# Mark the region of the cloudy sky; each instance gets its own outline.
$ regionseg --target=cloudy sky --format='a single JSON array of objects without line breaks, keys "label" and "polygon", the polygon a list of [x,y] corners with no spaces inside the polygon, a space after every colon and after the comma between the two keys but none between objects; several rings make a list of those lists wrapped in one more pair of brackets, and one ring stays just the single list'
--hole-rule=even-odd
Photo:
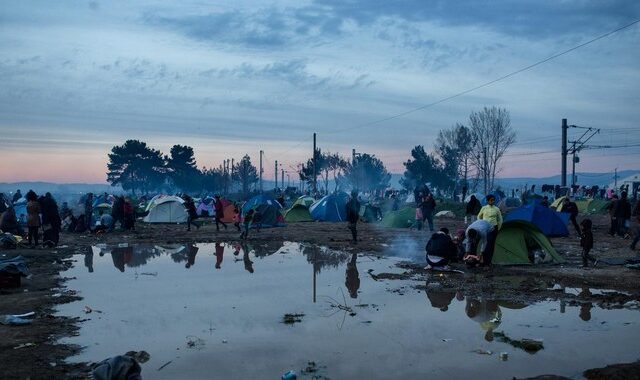
[{"label": "cloudy sky", "polygon": [[561,52],[640,19],[640,2],[633,0],[560,0],[539,1],[499,0],[483,3],[476,1],[378,0],[182,1],[3,1],[0,11],[0,181],[104,182],[108,150],[134,137],[166,153],[174,143],[194,146],[199,166],[218,166],[223,159],[249,154],[256,163],[260,149],[265,151],[265,176],[272,177],[274,160],[279,160],[289,172],[312,152],[312,133],[317,131],[320,148],[350,156],[351,148],[380,156],[392,172],[400,172],[412,146],[422,144],[431,150],[438,130],[467,122],[469,113],[493,105],[509,109],[518,140],[504,158],[502,176],[541,176],[557,174],[560,169],[560,126],[562,117],[576,125],[603,129],[590,143],[616,148],[583,151],[579,171],[610,171],[617,169],[640,169],[640,23],[489,86],[403,116],[384,120],[462,92]]}]

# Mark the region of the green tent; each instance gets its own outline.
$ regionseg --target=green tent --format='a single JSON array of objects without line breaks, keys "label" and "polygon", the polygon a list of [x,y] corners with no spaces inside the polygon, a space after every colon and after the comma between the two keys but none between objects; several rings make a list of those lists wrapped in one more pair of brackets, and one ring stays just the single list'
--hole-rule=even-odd
[{"label": "green tent", "polygon": [[284,217],[285,222],[309,222],[314,220],[312,218],[308,208],[303,205],[295,203],[290,209],[285,212]]},{"label": "green tent", "polygon": [[588,214],[606,214],[607,212],[607,206],[610,202],[606,200],[600,199],[594,199],[588,204],[588,208],[586,212]]},{"label": "green tent", "polygon": [[533,252],[536,251],[543,253],[541,259],[543,263],[560,263],[564,262],[552,245],[549,239],[532,223],[520,220],[504,222],[501,229],[498,234],[495,247],[492,263],[499,265],[510,265],[533,264],[529,256],[533,257]]},{"label": "green tent", "polygon": [[295,205],[301,205],[307,208],[308,209],[315,201],[315,199],[313,197],[309,196],[301,196],[292,204]]},{"label": "green tent", "polygon": [[407,228],[414,224],[415,220],[415,208],[408,207],[395,211],[388,212],[382,219],[381,224],[386,227],[395,228]]},{"label": "green tent", "polygon": [[592,199],[588,198],[587,199],[577,200],[575,201],[576,205],[577,206],[580,213],[587,213],[591,202],[592,202]]},{"label": "green tent", "polygon": [[376,212],[374,208],[370,205],[368,204],[363,204],[365,205],[361,205],[359,212],[360,220],[364,222],[369,223],[376,222]]}]

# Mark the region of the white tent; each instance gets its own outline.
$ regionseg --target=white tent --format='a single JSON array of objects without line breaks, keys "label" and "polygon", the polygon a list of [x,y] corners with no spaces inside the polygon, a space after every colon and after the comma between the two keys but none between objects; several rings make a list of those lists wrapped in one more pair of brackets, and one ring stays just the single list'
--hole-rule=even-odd
[{"label": "white tent", "polygon": [[149,210],[148,215],[143,218],[144,222],[153,223],[182,223],[186,222],[188,218],[188,214],[183,204],[184,202],[182,198],[175,196],[164,196],[160,197],[154,197],[147,208]]}]

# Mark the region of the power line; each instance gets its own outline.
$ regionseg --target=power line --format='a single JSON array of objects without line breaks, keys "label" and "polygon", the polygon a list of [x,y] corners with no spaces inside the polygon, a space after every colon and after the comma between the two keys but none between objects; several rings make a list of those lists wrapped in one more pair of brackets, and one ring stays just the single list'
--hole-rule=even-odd
[{"label": "power line", "polygon": [[325,132],[326,133],[336,133],[365,127],[391,120],[431,107],[491,85],[495,83],[511,77],[540,65],[578,49],[632,26],[640,22],[640,19],[596,37],[583,43],[570,48],[529,65],[492,80],[471,88],[422,106],[415,108],[387,117],[358,125],[333,131]]}]

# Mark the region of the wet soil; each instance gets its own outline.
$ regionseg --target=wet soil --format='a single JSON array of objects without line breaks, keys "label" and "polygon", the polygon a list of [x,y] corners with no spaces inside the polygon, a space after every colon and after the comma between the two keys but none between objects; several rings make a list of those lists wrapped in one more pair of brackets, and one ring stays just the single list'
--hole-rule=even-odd
[{"label": "wet soil", "polygon": [[[595,303],[604,308],[635,308],[640,300],[640,271],[626,268],[622,265],[599,264],[596,268],[581,269],[579,240],[574,236],[552,239],[553,244],[566,260],[566,264],[549,266],[495,267],[489,271],[467,269],[460,265],[454,266],[466,273],[429,273],[424,270],[424,247],[430,235],[428,231],[383,228],[370,224],[359,224],[359,240],[357,244],[352,243],[345,223],[324,223],[312,222],[291,224],[285,227],[253,231],[249,238],[254,246],[289,241],[307,242],[350,253],[367,253],[373,256],[396,255],[417,258],[418,262],[409,260],[401,264],[404,274],[369,273],[372,277],[380,279],[426,279],[416,287],[426,289],[435,287],[507,300],[516,303],[530,303],[547,299],[561,300],[570,305]],[[220,242],[238,241],[239,233],[231,226],[218,232],[211,223],[187,233],[185,225],[149,225],[138,223],[136,231],[108,233],[103,235],[77,234],[62,234],[61,246],[53,249],[30,249],[4,250],[0,252],[0,257],[5,258],[21,255],[27,259],[32,276],[23,280],[20,289],[0,289],[0,314],[17,314],[35,311],[37,316],[32,324],[25,326],[12,326],[0,325],[0,379],[81,378],[87,376],[88,366],[81,364],[68,364],[63,361],[81,348],[55,343],[62,337],[77,334],[78,319],[53,316],[55,305],[70,302],[79,298],[73,293],[64,289],[64,271],[73,264],[70,258],[74,254],[87,252],[94,244],[158,244]],[[630,241],[608,236],[608,216],[593,216],[595,244],[594,255],[599,258],[634,258],[638,252],[629,250]],[[584,372],[587,378],[638,378],[640,367],[636,362]],[[448,227],[452,232],[465,226],[460,219],[437,220],[437,225]],[[605,292],[590,292],[592,288],[609,289]],[[22,348],[15,348],[28,343],[35,344]]]}]

